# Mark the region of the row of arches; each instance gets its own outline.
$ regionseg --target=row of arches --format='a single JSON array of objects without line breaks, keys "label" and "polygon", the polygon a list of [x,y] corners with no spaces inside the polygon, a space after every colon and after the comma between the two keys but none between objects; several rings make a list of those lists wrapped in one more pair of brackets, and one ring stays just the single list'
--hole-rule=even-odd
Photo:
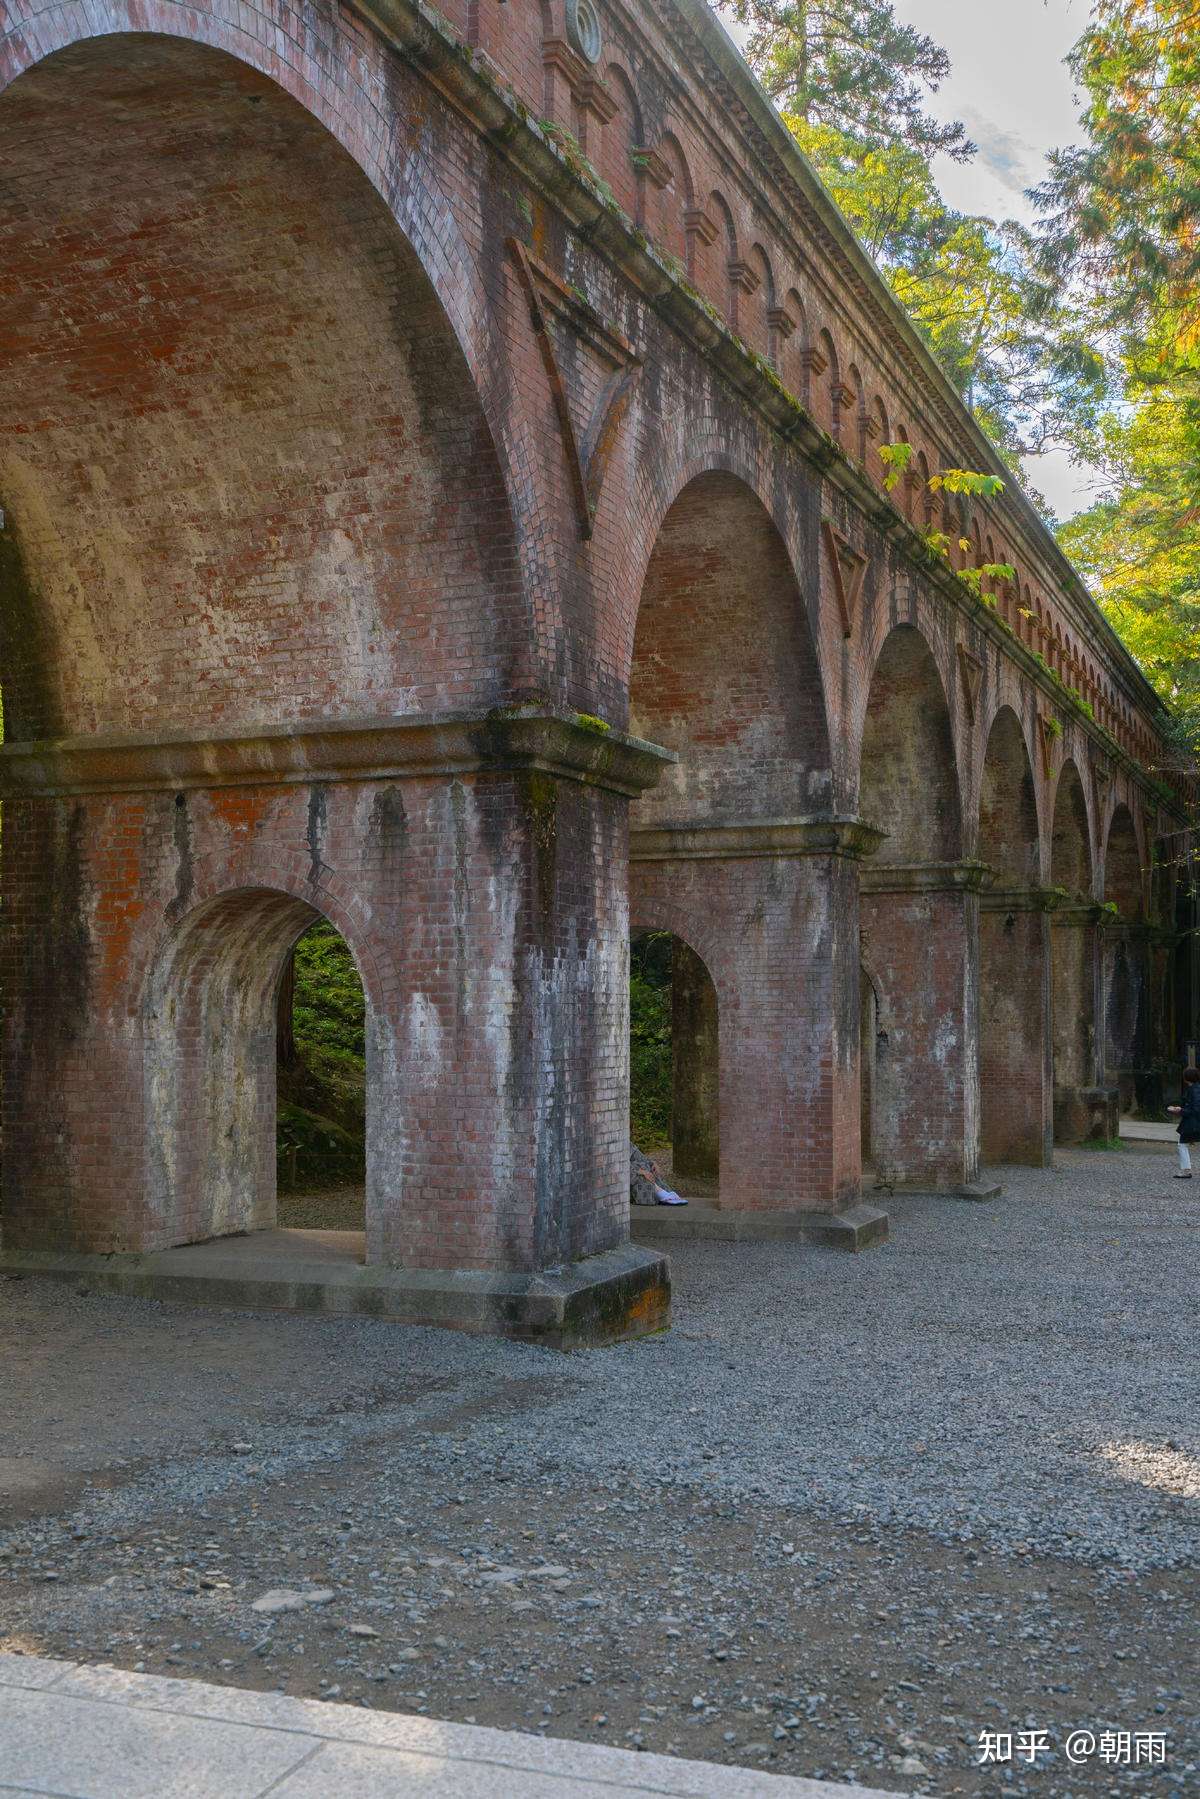
[{"label": "row of arches", "polygon": [[[0,100],[0,157],[19,204],[4,214],[4,411],[0,421],[2,655],[9,736],[56,777],[5,813],[5,1224],[27,1243],[136,1248],[267,1226],[274,1214],[274,1048],[280,984],[295,943],[322,918],[336,923],[364,980],[368,1254],[425,1266],[552,1267],[612,1246],[623,1230],[627,923],[674,932],[710,972],[719,1009],[721,1201],[837,1208],[860,1190],[863,979],[873,1000],[868,1150],[890,1176],[950,1183],[970,1177],[981,1135],[977,901],[970,877],[973,750],[950,702],[953,643],[919,594],[865,615],[855,656],[826,676],[813,630],[814,586],[748,481],[706,466],[668,499],[641,585],[628,686],[633,730],[678,756],[657,790],[634,803],[634,851],[625,863],[626,790],[489,752],[490,735],[531,693],[525,591],[497,441],[454,321],[384,201],[312,114],[236,57],[161,36],[111,37],[46,56]],[[1090,781],[1029,775],[1027,710],[1019,703],[982,759],[988,848],[1028,893],[1029,829],[1041,804],[1042,877],[1079,859],[1077,891],[1097,896],[1089,860],[1100,826]],[[466,711],[487,726],[394,768],[397,720],[444,723]],[[682,955],[679,1011],[698,1043],[713,1038],[709,991]],[[853,807],[887,832],[868,876]],[[689,1087],[695,1139],[712,1082]],[[129,737],[141,737],[140,783],[128,774]]]}]

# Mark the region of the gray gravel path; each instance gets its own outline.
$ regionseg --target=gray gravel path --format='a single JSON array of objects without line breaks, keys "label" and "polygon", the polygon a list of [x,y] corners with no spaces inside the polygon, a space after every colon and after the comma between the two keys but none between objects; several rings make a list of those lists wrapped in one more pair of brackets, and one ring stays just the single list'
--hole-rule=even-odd
[{"label": "gray gravel path", "polygon": [[[659,1338],[580,1357],[357,1322],[207,1313],[90,1297],[35,1282],[0,1283],[0,1486],[13,1500],[0,1558],[0,1647],[26,1637],[47,1651],[402,1706],[815,1774],[942,1791],[995,1791],[996,1773],[971,1770],[976,1732],[1006,1719],[1171,1728],[1174,1755],[1163,1793],[1195,1788],[1200,1751],[1195,1578],[1200,1558],[1200,1434],[1194,1329],[1200,1190],[1170,1180],[1173,1157],[1076,1152],[1053,1171],[1009,1171],[999,1203],[893,1200],[893,1242],[859,1258],[782,1245],[693,1245],[673,1256],[676,1328]],[[1069,1771],[1054,1755],[1027,1790],[1049,1795],[1123,1789],[1134,1774]],[[263,1620],[248,1609],[266,1589],[307,1583],[334,1591],[331,1603]]]}]

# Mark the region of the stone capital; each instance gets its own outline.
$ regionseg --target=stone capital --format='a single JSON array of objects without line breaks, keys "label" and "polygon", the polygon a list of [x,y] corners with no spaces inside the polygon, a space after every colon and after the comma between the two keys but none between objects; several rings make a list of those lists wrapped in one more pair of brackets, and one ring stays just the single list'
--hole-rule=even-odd
[{"label": "stone capital", "polygon": [[859,859],[872,855],[887,834],[859,818],[851,816],[750,819],[736,822],[682,822],[633,829],[631,833],[631,860],[635,862],[825,856]]},{"label": "stone capital", "polygon": [[208,733],[203,737],[180,735],[75,738],[4,745],[0,750],[0,798],[8,800],[50,799],[73,795],[396,779],[528,771],[579,781],[631,797],[655,784],[664,766],[678,759],[671,752],[607,728],[583,715],[551,712],[533,705],[489,711],[321,721]]}]

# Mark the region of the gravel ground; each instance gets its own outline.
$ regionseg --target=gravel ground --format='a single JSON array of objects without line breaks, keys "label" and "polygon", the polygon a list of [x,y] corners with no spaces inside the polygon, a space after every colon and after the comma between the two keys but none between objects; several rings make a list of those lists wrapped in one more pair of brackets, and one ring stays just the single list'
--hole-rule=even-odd
[{"label": "gravel ground", "polygon": [[[674,1254],[675,1329],[653,1340],[577,1356],[362,1322],[211,1313],[87,1296],[34,1281],[0,1283],[0,1493],[10,1500],[0,1539],[0,1645],[403,1709],[933,1793],[1200,1791],[1200,1420],[1193,1339],[1200,1189],[1173,1182],[1170,1149],[1162,1156],[1076,1152],[1051,1171],[1008,1170],[999,1203],[893,1200],[893,1242],[856,1259],[799,1245],[689,1245]],[[1087,1727],[1168,1733],[1166,1770],[1066,1765],[1065,1732]],[[980,1730],[1047,1730],[1036,1767],[975,1768]],[[329,1594],[287,1610],[252,1607],[276,1589]]]}]

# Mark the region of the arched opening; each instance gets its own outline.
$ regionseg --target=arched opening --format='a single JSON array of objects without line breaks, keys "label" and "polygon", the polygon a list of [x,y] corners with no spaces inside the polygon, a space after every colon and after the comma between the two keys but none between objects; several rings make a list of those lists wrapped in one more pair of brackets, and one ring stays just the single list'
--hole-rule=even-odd
[{"label": "arched opening", "polygon": [[827,807],[830,791],[829,755],[820,680],[805,606],[784,543],[758,498],[735,476],[711,471],[692,480],[666,514],[647,569],[637,620],[630,684],[631,731],[676,752],[680,760],[633,809],[634,822],[813,813]]},{"label": "arched opening", "polygon": [[1083,787],[1076,765],[1068,759],[1061,771],[1056,790],[1051,843],[1051,885],[1061,890],[1064,897],[1052,916],[1052,1024],[1055,1140],[1072,1143],[1095,1133],[1097,1058],[1095,1019],[1096,950],[1090,830]]},{"label": "arched opening", "polygon": [[309,926],[285,961],[277,997],[276,1014],[278,1222],[296,1228],[364,1230],[366,1076],[365,1072],[366,1006],[362,982],[348,945],[332,924],[323,918]]},{"label": "arched opening", "polygon": [[[281,1145],[287,1160],[289,1133],[298,1131],[295,1102],[289,1102],[282,1137],[277,1132],[280,989],[293,954],[303,941],[301,995],[309,1008],[319,985],[319,1013],[300,1021],[298,1052],[307,1082],[294,1069],[284,1073],[294,1094],[329,1090],[313,1041],[328,1021],[330,981],[314,982],[313,963],[319,954],[335,963],[351,1004],[357,975],[348,979],[343,942],[313,907],[292,895],[260,889],[230,892],[193,910],[175,930],[151,973],[142,1009],[148,1213],[152,1240],[160,1247],[272,1229],[277,1221],[277,1180]],[[330,1146],[316,1140],[315,1113],[307,1112],[306,1175]],[[318,1224],[363,1230],[361,1202],[357,1215],[318,1218]],[[352,1181],[356,1171],[347,1148],[340,1172]]]},{"label": "arched opening", "polygon": [[469,370],[430,281],[379,194],[322,125],[270,80],[221,51],[150,34],[95,38],[46,57],[0,94],[0,155],[8,199],[2,230],[0,493],[4,514],[0,630],[11,739],[366,716],[491,700],[506,660],[505,623],[516,620],[515,550],[498,460]]},{"label": "arched opening", "polygon": [[[822,687],[805,603],[785,544],[759,499],[733,474],[713,471],[691,480],[668,510],[647,566],[634,640],[630,684],[631,730],[675,752],[679,761],[631,809],[631,915],[640,925],[674,933],[687,947],[674,954],[672,985],[676,1022],[690,1006],[688,1030],[712,1044],[712,994],[695,969],[702,957],[721,994],[720,1141],[715,1140],[708,1097],[715,1083],[711,1050],[683,1065],[676,1031],[675,1112],[708,1119],[687,1128],[707,1156],[718,1150],[721,1209],[830,1208],[858,1187],[857,1149],[834,1130],[834,1115],[853,1103],[855,1021],[834,998],[853,977],[842,919],[853,914],[845,859],[811,854],[800,822],[830,812],[831,776]],[[693,1166],[706,1178],[699,1148]]]},{"label": "arched opening", "polygon": [[864,819],[889,833],[875,858],[864,866],[861,879],[861,961],[872,973],[872,993],[860,1011],[887,1012],[887,1029],[877,1029],[867,1054],[871,1105],[863,1142],[882,1185],[957,1186],[975,1179],[978,1160],[978,1070],[975,1055],[975,1010],[970,981],[974,902],[963,890],[961,812],[952,729],[944,689],[932,652],[916,627],[897,626],[883,644],[871,682],[862,741],[859,809]]},{"label": "arched opening", "polygon": [[1144,917],[1144,889],[1140,854],[1134,821],[1127,805],[1116,807],[1110,824],[1104,864],[1104,899],[1117,908],[1118,917],[1106,916],[1103,933],[1104,1055],[1106,1081],[1118,1088],[1120,1108],[1126,1112],[1134,1107],[1136,1078],[1145,1059],[1146,945],[1141,927]]},{"label": "arched opening", "polygon": [[633,1142],[658,1165],[668,1186],[674,1186],[684,1197],[714,1200],[719,1196],[720,1129],[719,1125],[720,1029],[717,991],[704,961],[687,943],[669,931],[635,931],[631,935],[630,978],[630,1117]]},{"label": "arched opening", "polygon": [[[360,167],[315,117],[268,78],[213,48],[146,33],[97,37],[47,57],[0,92],[0,166],[4,168],[0,300],[0,646],[9,742],[114,735],[206,749],[181,757],[212,772],[194,805],[173,798],[147,751],[145,790],[21,801],[22,856],[3,858],[4,904],[13,976],[5,994],[4,1181],[11,1244],[109,1250],[152,1247],[173,1217],[184,1236],[261,1226],[274,1204],[274,990],[289,947],[319,915],[276,899],[248,899],[174,942],[174,970],[134,1039],[130,983],[162,921],[187,914],[202,867],[219,886],[259,892],[284,870],[386,910],[400,847],[364,822],[321,860],[323,806],[338,802],[336,751],[323,736],[308,763],[307,727],[493,704],[504,696],[525,637],[519,569],[501,465],[467,360],[418,253]],[[254,742],[267,729],[300,739],[296,754],[315,779],[307,826],[296,786],[229,786],[221,741]],[[234,1048],[232,1060],[184,1043],[163,1008],[175,997]],[[207,1095],[228,1121],[229,1136],[212,1145],[179,1094]],[[164,1142],[138,1083],[144,1071],[171,1123]]]},{"label": "arched opening", "polygon": [[1034,777],[1020,723],[1010,707],[1000,709],[989,732],[981,780],[978,857],[996,873],[994,885],[982,898],[980,921],[979,1061],[982,1154],[987,1161],[1044,1165],[1051,1155],[1052,1123],[1046,1100],[1049,1085],[1048,1070],[1046,917],[1038,890],[1039,827]]}]

